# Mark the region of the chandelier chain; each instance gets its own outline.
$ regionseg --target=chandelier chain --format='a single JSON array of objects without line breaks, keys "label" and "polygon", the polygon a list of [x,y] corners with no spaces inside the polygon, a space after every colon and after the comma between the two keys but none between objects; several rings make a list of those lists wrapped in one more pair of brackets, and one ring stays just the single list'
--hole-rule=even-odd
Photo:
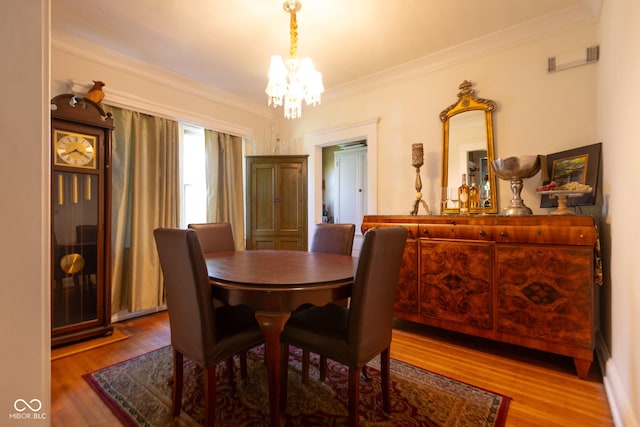
[{"label": "chandelier chain", "polygon": [[298,39],[298,30],[296,13],[294,8],[290,13],[290,57],[297,57]]}]

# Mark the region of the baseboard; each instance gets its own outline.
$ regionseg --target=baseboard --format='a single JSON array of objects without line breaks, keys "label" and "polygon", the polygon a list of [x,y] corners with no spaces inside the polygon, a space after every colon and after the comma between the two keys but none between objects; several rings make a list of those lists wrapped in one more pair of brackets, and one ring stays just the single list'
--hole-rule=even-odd
[{"label": "baseboard", "polygon": [[616,427],[640,427],[638,419],[639,414],[635,414],[628,397],[625,392],[617,369],[610,356],[610,353],[602,335],[598,332],[596,335],[596,350],[597,358],[603,377],[603,383],[612,415],[613,420]]},{"label": "baseboard", "polygon": [[51,350],[51,361],[56,360],[100,347],[106,345],[121,341],[128,338],[128,335],[116,328],[114,328],[112,335],[95,338],[57,347]]},{"label": "baseboard", "polygon": [[111,317],[111,322],[115,323],[127,320],[134,318],[152,314],[167,310],[166,304],[156,307],[150,309],[133,312],[125,311],[124,310],[114,314]]}]

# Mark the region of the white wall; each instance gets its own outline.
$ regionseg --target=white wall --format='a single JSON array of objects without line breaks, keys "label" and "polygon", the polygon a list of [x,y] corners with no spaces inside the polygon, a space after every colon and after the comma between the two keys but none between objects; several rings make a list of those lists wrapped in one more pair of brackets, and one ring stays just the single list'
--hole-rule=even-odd
[{"label": "white wall", "polygon": [[[50,313],[49,285],[50,281],[49,258],[49,114],[49,0],[5,0],[0,7],[2,11],[0,18],[0,54],[3,58],[0,70],[0,84],[2,96],[0,107],[0,127],[2,134],[0,165],[0,222],[3,226],[0,254],[0,324],[0,346],[0,421],[1,425],[48,425],[50,421]],[[38,411],[28,410],[19,399],[30,403],[31,408],[38,409],[38,400],[42,405]]]},{"label": "white wall", "polygon": [[[495,100],[498,106],[494,116],[494,132],[496,157],[524,154],[548,154],[597,142],[596,121],[596,83],[598,64],[591,64],[552,74],[547,73],[547,57],[568,51],[584,48],[598,44],[596,25],[520,47],[500,52],[445,69],[333,99],[324,99],[320,106],[304,108],[302,121],[280,123],[284,139],[304,140],[305,134],[378,117],[378,196],[377,212],[381,214],[407,214],[415,199],[414,188],[415,170],[411,165],[411,143],[424,143],[425,164],[421,171],[424,197],[432,209],[437,213],[441,172],[442,128],[438,113],[457,101],[458,86],[465,79],[473,82],[477,97]],[[550,209],[539,209],[540,196],[535,193],[535,187],[540,184],[540,174],[526,182],[522,197],[535,213],[547,213]],[[511,197],[508,181],[499,182],[499,205],[505,207]],[[308,146],[305,152],[313,153]]]},{"label": "white wall", "polygon": [[605,202],[601,227],[601,236],[605,263],[604,268],[607,285],[603,290],[602,301],[602,318],[608,321],[603,326],[603,332],[610,354],[603,355],[608,361],[605,368],[605,386],[610,399],[616,424],[620,426],[640,426],[640,266],[638,255],[640,251],[640,230],[638,223],[639,200],[628,187],[640,181],[640,169],[635,163],[640,157],[637,101],[640,97],[640,87],[637,81],[640,71],[640,3],[636,0],[604,1],[601,19],[600,40],[602,53],[598,79],[598,136],[603,142],[603,175]]}]

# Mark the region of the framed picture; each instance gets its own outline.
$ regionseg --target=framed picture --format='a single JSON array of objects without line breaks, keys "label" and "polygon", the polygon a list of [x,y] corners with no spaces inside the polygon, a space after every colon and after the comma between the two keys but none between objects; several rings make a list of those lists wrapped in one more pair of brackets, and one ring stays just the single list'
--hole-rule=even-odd
[{"label": "framed picture", "polygon": [[[593,190],[591,193],[578,197],[571,197],[568,201],[569,206],[582,206],[595,205],[600,163],[601,149],[601,142],[587,146],[551,154],[546,156],[547,177],[549,177],[545,184],[551,181],[555,181],[559,186],[571,182],[576,182],[591,186]],[[540,208],[548,208],[557,206],[557,199],[549,197],[549,195],[542,194]]]}]

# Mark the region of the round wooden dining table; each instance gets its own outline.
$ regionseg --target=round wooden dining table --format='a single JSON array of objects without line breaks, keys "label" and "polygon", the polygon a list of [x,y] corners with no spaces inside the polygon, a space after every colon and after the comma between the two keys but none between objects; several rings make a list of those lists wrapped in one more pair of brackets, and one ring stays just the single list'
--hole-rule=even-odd
[{"label": "round wooden dining table", "polygon": [[269,390],[271,426],[279,426],[281,397],[280,392],[281,356],[280,335],[292,311],[304,304],[311,304],[321,306],[330,302],[343,300],[349,297],[358,259],[351,256],[295,251],[263,250],[227,252],[205,254],[208,273],[214,297],[227,304],[234,305],[245,304],[253,309],[258,323],[265,337],[265,341]]}]

